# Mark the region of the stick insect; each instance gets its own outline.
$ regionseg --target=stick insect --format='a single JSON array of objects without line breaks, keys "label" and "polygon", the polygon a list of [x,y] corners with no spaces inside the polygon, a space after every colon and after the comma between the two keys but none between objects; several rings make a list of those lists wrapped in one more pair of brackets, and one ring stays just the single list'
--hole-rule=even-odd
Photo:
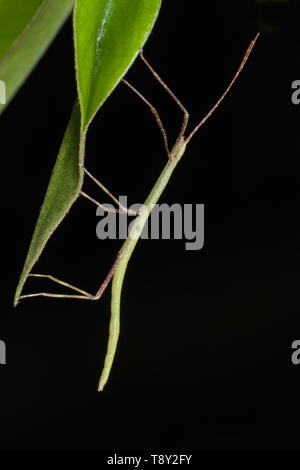
[{"label": "stick insect", "polygon": [[118,199],[113,196],[108,189],[104,186],[83,167],[84,174],[88,177],[117,204],[118,209],[109,209],[102,205],[82,191],[79,194],[106,211],[120,212],[136,216],[131,228],[128,237],[119,251],[109,272],[100,286],[97,292],[93,295],[51,275],[45,274],[28,274],[32,277],[47,278],[52,281],[68,288],[75,293],[69,294],[59,294],[44,292],[22,295],[20,299],[42,296],[46,297],[78,299],[94,301],[100,299],[112,278],[111,315],[107,350],[99,383],[98,390],[102,391],[109,377],[115,354],[118,341],[120,325],[120,302],[123,280],[129,260],[153,207],[157,202],[168,182],[174,170],[184,153],[187,145],[192,138],[220,105],[234,84],[243,69],[258,38],[259,32],[249,45],[235,75],[224,92],[216,103],[186,138],[185,134],[189,119],[189,113],[181,102],[160,77],[145,58],[141,49],[140,58],[155,78],[176,103],[183,113],[183,120],[180,132],[173,146],[170,151],[167,135],[157,110],[136,88],[124,79],[123,81],[149,108],[157,121],[163,140],[167,156],[167,163],[140,211],[136,212],[129,210],[119,203]]}]

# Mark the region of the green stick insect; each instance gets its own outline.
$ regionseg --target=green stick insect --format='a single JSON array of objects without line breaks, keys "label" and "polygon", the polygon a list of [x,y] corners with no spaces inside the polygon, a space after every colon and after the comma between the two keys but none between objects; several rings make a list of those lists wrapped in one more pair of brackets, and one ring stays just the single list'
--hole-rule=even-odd
[{"label": "green stick insect", "polygon": [[185,135],[190,115],[180,101],[159,76],[144,57],[142,49],[140,53],[140,58],[155,78],[169,94],[181,109],[184,115],[181,130],[171,150],[169,148],[167,135],[158,113],[154,106],[138,91],[123,78],[123,82],[149,107],[157,122],[162,135],[168,159],[167,163],[164,168],[140,211],[136,212],[128,209],[119,203],[118,199],[113,196],[104,186],[84,168],[85,175],[90,178],[118,205],[118,209],[109,209],[102,205],[82,191],[79,193],[84,197],[106,211],[125,213],[136,216],[131,227],[128,237],[119,251],[111,268],[95,295],[89,293],[57,278],[50,275],[36,274],[30,274],[31,277],[47,278],[77,293],[68,295],[43,292],[19,296],[22,299],[40,296],[56,298],[66,298],[88,300],[97,300],[101,297],[112,278],[111,315],[107,351],[99,383],[98,390],[102,391],[108,379],[112,367],[118,341],[120,326],[120,301],[123,281],[128,263],[149,216],[153,208],[158,201],[173,172],[184,153],[187,145],[195,134],[210,117],[225,98],[243,69],[254,46],[259,36],[259,32],[251,42],[235,75],[221,97],[206,115],[186,138]]}]

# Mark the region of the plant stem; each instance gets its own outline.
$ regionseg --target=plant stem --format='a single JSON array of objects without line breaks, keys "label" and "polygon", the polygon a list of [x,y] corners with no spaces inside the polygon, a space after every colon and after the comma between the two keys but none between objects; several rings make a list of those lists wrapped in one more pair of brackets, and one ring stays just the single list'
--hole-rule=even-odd
[{"label": "plant stem", "polygon": [[158,201],[185,149],[185,144],[183,138],[175,147],[171,153],[171,158],[165,166],[149,195],[141,211],[133,223],[131,230],[120,251],[120,256],[118,265],[114,273],[112,284],[111,313],[107,351],[104,363],[104,367],[100,378],[98,391],[102,391],[108,379],[113,363],[118,341],[120,326],[120,301],[123,282],[128,263],[149,216],[153,208]]}]

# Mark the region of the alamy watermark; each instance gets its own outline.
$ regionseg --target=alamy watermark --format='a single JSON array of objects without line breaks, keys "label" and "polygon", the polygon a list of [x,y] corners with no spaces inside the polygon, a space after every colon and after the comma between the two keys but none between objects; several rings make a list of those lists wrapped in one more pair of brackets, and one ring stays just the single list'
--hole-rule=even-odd
[{"label": "alamy watermark", "polygon": [[292,90],[294,90],[291,97],[292,103],[295,105],[299,105],[300,103],[300,80],[296,80],[292,82]]},{"label": "alamy watermark", "polygon": [[4,341],[0,340],[0,365],[5,365],[6,363],[6,345]]},{"label": "alamy watermark", "polygon": [[6,105],[6,85],[4,81],[0,80],[0,104],[4,105],[5,103]]},{"label": "alamy watermark", "polygon": [[292,354],[291,359],[293,364],[296,365],[300,365],[300,340],[295,340],[292,344],[292,346],[291,346],[294,351]]},{"label": "alamy watermark", "polygon": [[[132,220],[128,225],[128,215],[125,213],[106,212],[99,206],[96,213],[102,219],[97,223],[96,230],[97,237],[102,240],[107,239],[125,239],[129,236],[130,238],[153,239],[185,239],[185,250],[200,250],[204,244],[204,204],[186,204],[182,205],[175,203],[170,206],[166,204],[156,204],[152,206],[151,213],[141,233],[136,222]],[[140,204],[132,204],[129,209],[140,213],[142,217],[150,209]],[[127,207],[127,196],[120,196],[119,201],[123,206]],[[109,204],[103,205],[108,209],[113,210],[113,206]]]}]

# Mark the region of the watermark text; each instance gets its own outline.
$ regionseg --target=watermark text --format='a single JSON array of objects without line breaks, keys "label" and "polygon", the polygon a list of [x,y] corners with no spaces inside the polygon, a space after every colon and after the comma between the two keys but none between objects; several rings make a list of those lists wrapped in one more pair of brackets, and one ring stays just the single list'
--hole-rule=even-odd
[{"label": "watermark text", "polygon": [[[141,222],[139,225],[139,217],[128,224],[128,215],[124,213],[105,212],[100,206],[97,209],[96,215],[101,217],[101,220],[97,223],[96,230],[97,237],[102,240],[107,239],[126,239],[128,236],[133,239],[137,238],[158,240],[163,239],[167,240],[172,238],[178,240],[185,239],[185,250],[200,250],[204,244],[204,204],[186,204],[182,205],[174,203],[170,206],[166,204],[156,204],[149,208],[140,204],[134,204],[129,207],[131,211],[139,212]],[[120,196],[119,201],[121,205],[127,207],[127,196]],[[113,206],[109,204],[104,204],[107,209],[113,210]],[[144,226],[143,219],[147,219]],[[139,227],[143,225],[142,229]]]},{"label": "watermark text", "polygon": [[5,365],[6,363],[6,345],[4,341],[0,340],[0,365]]},{"label": "watermark text", "polygon": [[5,103],[6,105],[6,85],[4,81],[0,80],[0,104],[4,105]]},{"label": "watermark text", "polygon": [[293,364],[296,365],[300,365],[300,340],[295,340],[292,344],[292,346],[291,346],[294,351],[292,354],[291,359]]},{"label": "watermark text", "polygon": [[300,80],[296,80],[292,82],[292,90],[294,90],[291,97],[292,103],[295,105],[299,105],[300,103]]}]

